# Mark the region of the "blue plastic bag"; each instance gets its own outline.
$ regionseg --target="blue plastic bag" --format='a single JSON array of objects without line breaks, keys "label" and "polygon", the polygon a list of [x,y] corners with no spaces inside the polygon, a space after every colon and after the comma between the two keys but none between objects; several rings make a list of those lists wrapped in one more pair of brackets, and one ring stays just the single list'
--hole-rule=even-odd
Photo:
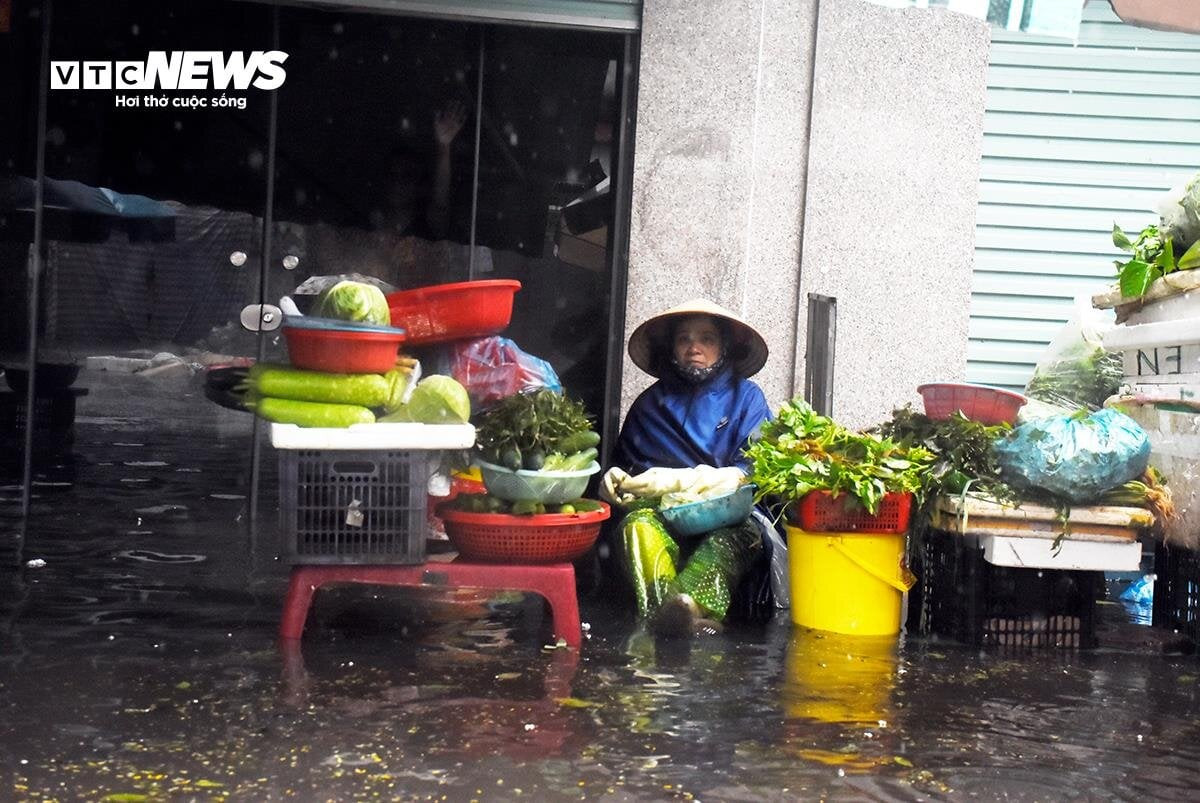
[{"label": "blue plastic bag", "polygon": [[1130,417],[1114,409],[1104,409],[1083,417],[1059,415],[1028,422],[1019,426],[994,444],[1003,479],[1019,490],[1042,489],[1076,503],[1092,502],[1105,492],[1139,476],[1146,470],[1150,454],[1150,443],[1146,432]]}]

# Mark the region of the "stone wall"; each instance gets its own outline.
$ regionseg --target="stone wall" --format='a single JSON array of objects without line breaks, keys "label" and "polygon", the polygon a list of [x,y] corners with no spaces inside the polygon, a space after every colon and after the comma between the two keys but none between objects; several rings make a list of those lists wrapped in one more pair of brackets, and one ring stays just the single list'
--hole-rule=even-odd
[{"label": "stone wall", "polygon": [[[740,312],[766,336],[773,356],[757,379],[774,407],[803,390],[804,295],[812,291],[838,297],[839,316],[834,411],[847,424],[865,424],[883,417],[892,405],[914,397],[916,383],[935,378],[961,378],[965,370],[966,328],[988,47],[988,27],[978,20],[940,11],[886,9],[857,0],[822,0],[817,21],[815,0],[645,0],[634,177],[626,335],[647,316],[699,294]],[[626,359],[623,386],[623,409],[651,381]]]}]

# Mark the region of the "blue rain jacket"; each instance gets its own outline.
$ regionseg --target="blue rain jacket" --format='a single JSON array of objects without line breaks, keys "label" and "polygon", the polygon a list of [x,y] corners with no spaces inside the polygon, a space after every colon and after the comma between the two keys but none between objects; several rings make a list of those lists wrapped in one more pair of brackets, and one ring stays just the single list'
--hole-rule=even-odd
[{"label": "blue rain jacket", "polygon": [[764,393],[756,384],[747,379],[734,376],[728,367],[697,386],[672,375],[659,380],[636,399],[626,416],[613,457],[613,464],[635,475],[651,467],[688,468],[703,464],[717,467],[738,466],[748,471],[750,462],[740,454],[748,440],[771,415]]}]

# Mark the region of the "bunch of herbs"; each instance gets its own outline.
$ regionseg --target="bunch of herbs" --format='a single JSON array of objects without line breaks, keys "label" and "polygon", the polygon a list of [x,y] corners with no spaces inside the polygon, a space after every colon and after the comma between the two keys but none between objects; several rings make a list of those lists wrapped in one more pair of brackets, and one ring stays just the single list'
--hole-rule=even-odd
[{"label": "bunch of herbs", "polygon": [[908,405],[894,411],[892,418],[874,429],[879,434],[903,444],[922,447],[934,455],[934,460],[923,476],[921,497],[931,501],[940,495],[958,495],[970,489],[1004,502],[1014,502],[1017,494],[1000,478],[1000,467],[993,448],[995,441],[1011,432],[1010,424],[988,425],[969,419],[958,410],[944,420],[933,420]]},{"label": "bunch of herbs", "polygon": [[745,451],[754,466],[751,481],[757,485],[757,500],[767,499],[783,506],[798,501],[811,491],[827,491],[836,496],[849,494],[872,514],[876,514],[887,492],[920,493],[925,483],[924,478],[934,457],[924,446],[899,443],[875,434],[854,432],[815,412],[806,402],[796,399],[784,405],[775,419],[764,424],[760,438],[749,445]]},{"label": "bunch of herbs", "polygon": [[550,452],[556,450],[561,442],[571,435],[591,428],[591,419],[581,402],[547,389],[542,389],[515,394],[503,399],[476,417],[476,445],[486,453],[499,454],[514,450],[522,454],[535,451]]}]

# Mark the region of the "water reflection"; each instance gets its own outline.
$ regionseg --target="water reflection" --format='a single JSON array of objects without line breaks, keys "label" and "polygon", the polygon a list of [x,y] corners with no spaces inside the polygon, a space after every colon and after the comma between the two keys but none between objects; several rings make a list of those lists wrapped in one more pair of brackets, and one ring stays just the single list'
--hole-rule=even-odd
[{"label": "water reflection", "polygon": [[785,716],[827,723],[858,724],[883,728],[894,718],[892,695],[898,670],[898,642],[896,637],[857,637],[797,628],[789,640],[782,693]]}]

